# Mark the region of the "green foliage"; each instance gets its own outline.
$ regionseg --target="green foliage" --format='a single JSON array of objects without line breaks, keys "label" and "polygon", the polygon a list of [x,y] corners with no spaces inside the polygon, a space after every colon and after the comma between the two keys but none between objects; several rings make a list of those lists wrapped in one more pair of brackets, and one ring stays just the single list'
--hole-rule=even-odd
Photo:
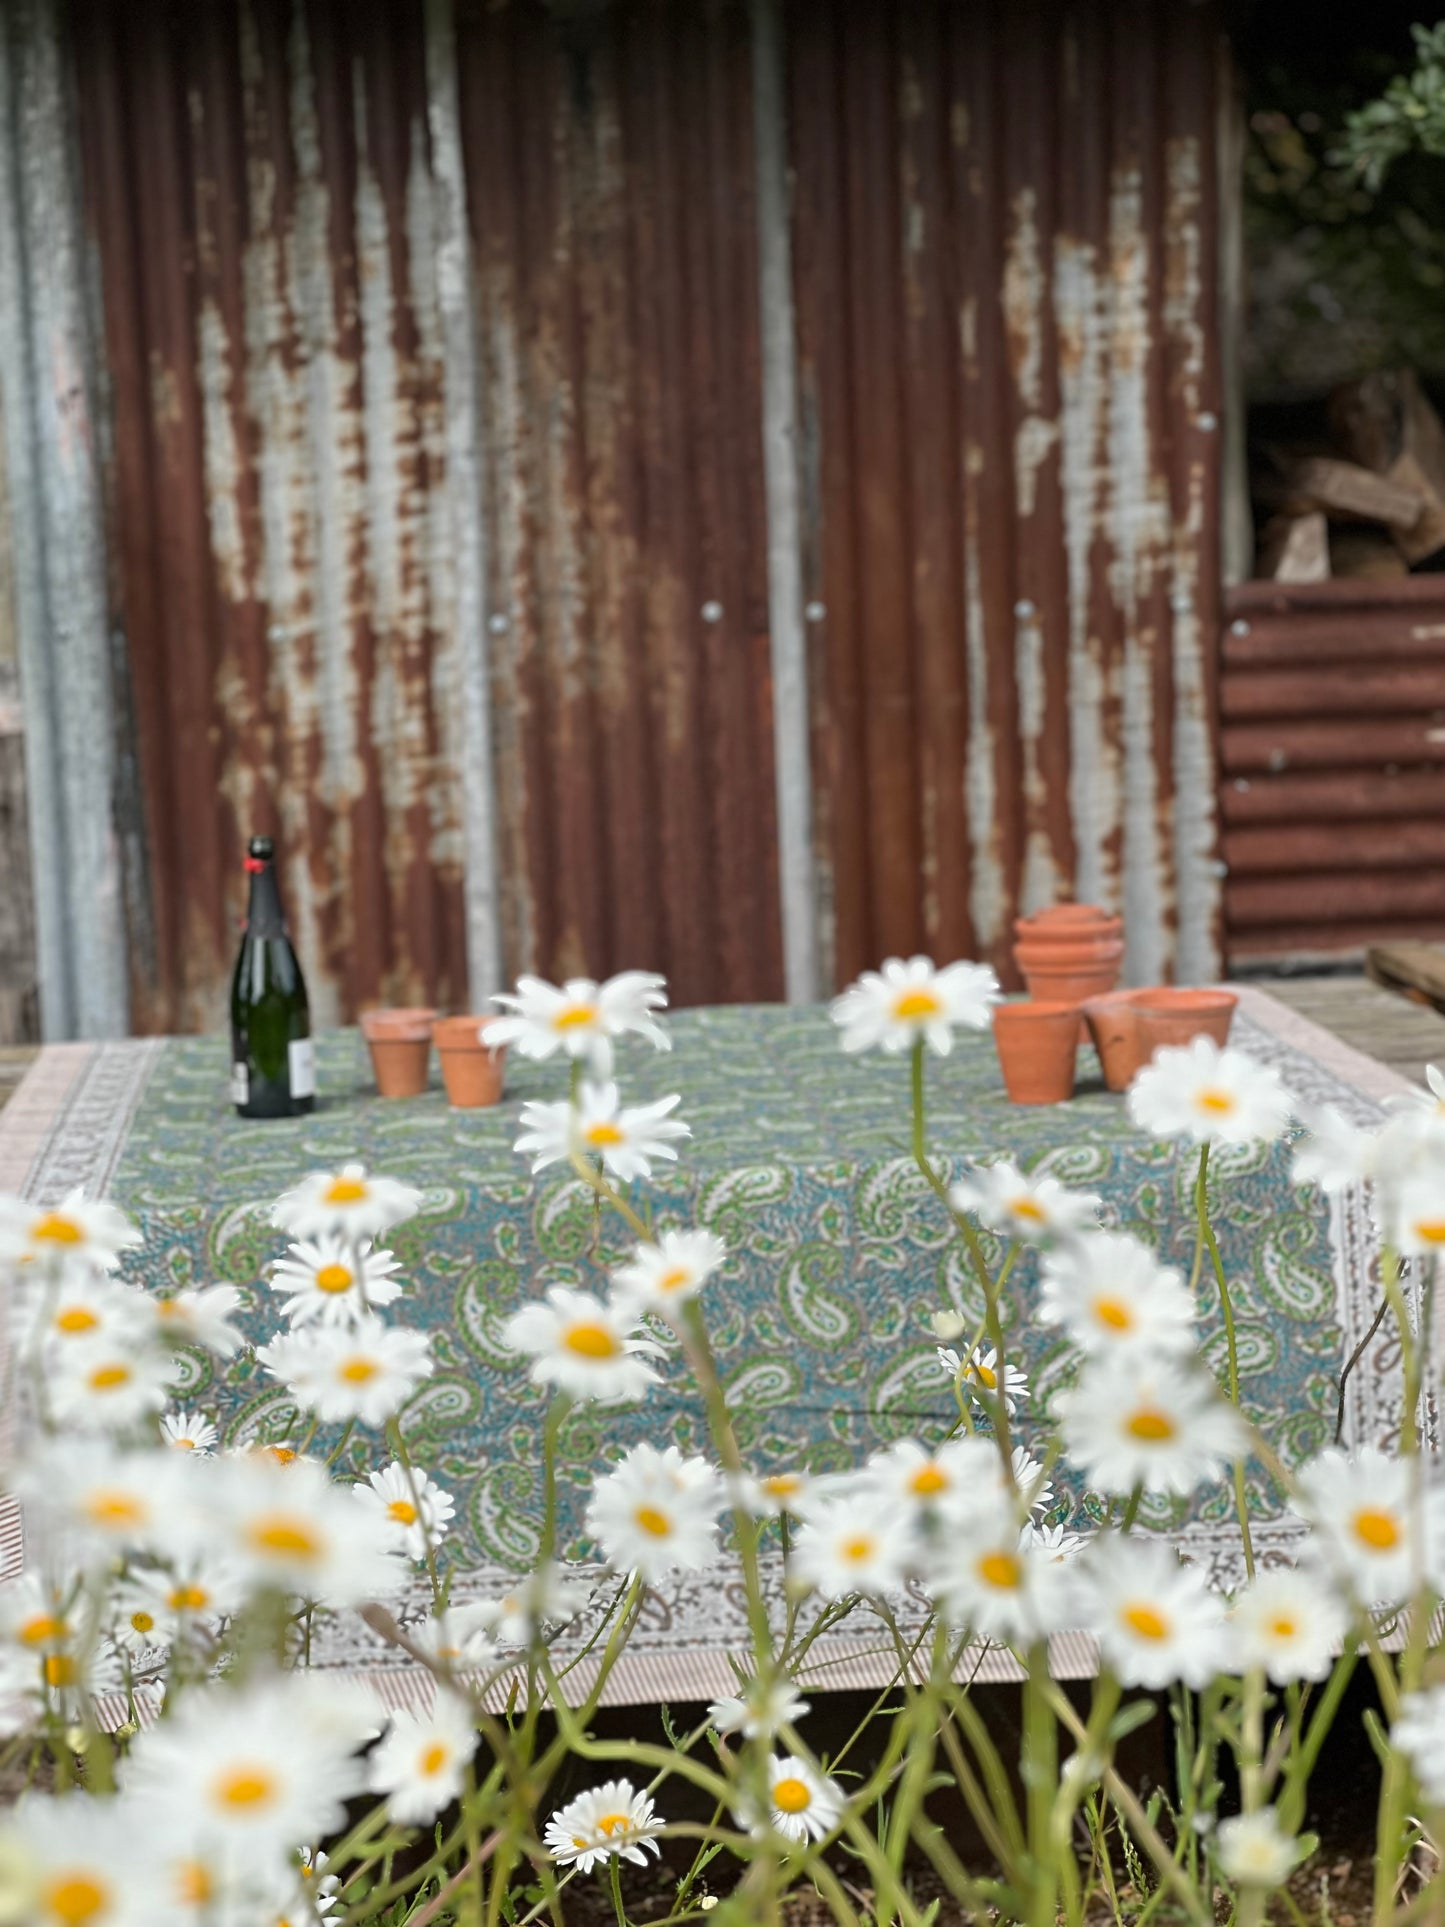
[{"label": "green foliage", "polygon": [[1359,170],[1369,188],[1378,189],[1392,163],[1415,149],[1431,155],[1445,155],[1445,21],[1431,27],[1413,26],[1417,62],[1411,73],[1394,76],[1382,95],[1349,115],[1340,152],[1343,159]]}]

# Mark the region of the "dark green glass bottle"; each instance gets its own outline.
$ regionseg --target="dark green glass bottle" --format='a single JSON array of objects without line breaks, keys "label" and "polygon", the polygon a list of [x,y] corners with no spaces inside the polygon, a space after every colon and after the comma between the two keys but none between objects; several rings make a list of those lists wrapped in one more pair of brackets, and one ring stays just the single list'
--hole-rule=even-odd
[{"label": "dark green glass bottle", "polygon": [[245,864],[250,877],[249,905],[231,992],[232,1068],[231,1096],[239,1115],[250,1118],[286,1117],[312,1112],[315,1100],[315,1074],[306,985],[282,915],[274,865],[274,844],[269,837],[253,837]]}]

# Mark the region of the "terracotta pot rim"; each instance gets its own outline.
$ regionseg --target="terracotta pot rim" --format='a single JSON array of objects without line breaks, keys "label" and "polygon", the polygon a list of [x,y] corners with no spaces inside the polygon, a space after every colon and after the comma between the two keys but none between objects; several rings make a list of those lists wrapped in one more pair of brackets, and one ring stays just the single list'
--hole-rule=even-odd
[{"label": "terracotta pot rim", "polygon": [[359,1024],[366,1041],[414,1041],[430,1038],[437,1013],[432,1007],[377,1007],[360,1013]]},{"label": "terracotta pot rim", "polygon": [[1134,990],[1128,994],[1138,1009],[1184,1014],[1191,1010],[1219,1011],[1234,1008],[1238,1002],[1238,994],[1221,988],[1161,986]]},{"label": "terracotta pot rim", "polygon": [[1083,944],[1037,948],[1021,943],[1014,948],[1014,959],[1021,969],[1036,968],[1054,972],[1066,969],[1077,963],[1116,964],[1124,955],[1123,943],[1091,945]]},{"label": "terracotta pot rim", "polygon": [[1009,1020],[1046,1020],[1078,1015],[1082,1007],[1078,1002],[1066,1000],[1030,999],[995,1006],[994,1014],[995,1025],[1002,1018]]},{"label": "terracotta pot rim", "polygon": [[1101,921],[1120,921],[1119,914],[1107,912],[1102,906],[1071,902],[1047,906],[1016,920],[1016,926],[1033,923],[1087,923]]},{"label": "terracotta pot rim", "polygon": [[461,1014],[438,1019],[434,1022],[431,1033],[439,1051],[449,1053],[472,1053],[505,1056],[506,1045],[491,1046],[483,1043],[480,1036],[481,1027],[494,1019],[487,1015]]}]

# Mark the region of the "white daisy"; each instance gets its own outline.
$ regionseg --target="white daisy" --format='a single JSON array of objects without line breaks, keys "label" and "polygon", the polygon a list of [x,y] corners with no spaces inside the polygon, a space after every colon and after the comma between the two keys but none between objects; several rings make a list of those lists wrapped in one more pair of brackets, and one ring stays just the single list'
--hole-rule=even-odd
[{"label": "white daisy", "polygon": [[834,1601],[859,1593],[876,1594],[897,1590],[904,1582],[914,1545],[912,1521],[907,1513],[844,1499],[812,1507],[792,1546],[791,1577]]},{"label": "white daisy", "polygon": [[184,1694],[168,1719],[138,1734],[125,1770],[125,1785],[155,1813],[165,1813],[168,1833],[180,1845],[222,1844],[261,1852],[332,1832],[345,1822],[345,1802],[364,1790],[364,1775],[356,1751],[366,1734],[333,1717],[330,1701],[310,1675],[301,1672],[236,1688],[211,1686]]},{"label": "white daisy", "polygon": [[1181,1566],[1172,1548],[1161,1542],[1110,1533],[1100,1534],[1073,1567],[1087,1629],[1098,1637],[1103,1658],[1123,1684],[1155,1689],[1179,1681],[1198,1689],[1207,1685],[1225,1659],[1221,1604],[1198,1569]]},{"label": "white daisy", "polygon": [[459,1670],[482,1671],[495,1666],[498,1656],[491,1639],[487,1618],[482,1607],[474,1603],[466,1605],[449,1605],[441,1615],[433,1614],[420,1624],[407,1627],[408,1634],[414,1644],[427,1655],[439,1671]]},{"label": "white daisy", "polygon": [[949,1622],[980,1637],[1008,1644],[1028,1645],[1066,1626],[1073,1601],[1066,1563],[1038,1549],[1028,1533],[1020,1534],[1013,1507],[998,1505],[970,1517],[964,1530],[931,1541],[925,1574],[926,1587]]},{"label": "white daisy", "polygon": [[1384,1101],[1389,1110],[1412,1121],[1421,1120],[1445,1127],[1445,1071],[1433,1064],[1428,1064],[1425,1071],[1426,1089],[1415,1088],[1389,1097]]},{"label": "white daisy", "polygon": [[732,1500],[755,1519],[772,1519],[787,1514],[800,1518],[809,1500],[813,1484],[805,1473],[791,1470],[783,1470],[764,1475],[744,1475],[732,1482]]},{"label": "white daisy", "polygon": [[48,1374],[46,1389],[52,1418],[59,1424],[81,1432],[126,1432],[165,1406],[173,1364],[163,1356],[108,1340],[101,1343],[66,1347],[64,1358]]},{"label": "white daisy", "polygon": [[1297,1108],[1307,1135],[1295,1143],[1292,1167],[1293,1180],[1298,1185],[1317,1184],[1328,1193],[1338,1192],[1376,1175],[1379,1134],[1351,1125],[1333,1107],[1300,1104]]},{"label": "white daisy", "polygon": [[1263,1570],[1236,1597],[1229,1616],[1228,1628],[1233,1654],[1230,1668],[1241,1673],[1259,1666],[1279,1685],[1302,1680],[1320,1681],[1329,1674],[1347,1631],[1348,1616],[1331,1589],[1315,1574],[1282,1567]]},{"label": "white daisy", "polygon": [[151,1301],[157,1333],[166,1344],[197,1346],[222,1357],[233,1356],[245,1342],[244,1335],[231,1321],[241,1306],[241,1293],[235,1285],[221,1284],[209,1287],[189,1289]]},{"label": "white daisy", "polygon": [[1128,1234],[1099,1232],[1072,1247],[1047,1255],[1043,1264],[1037,1314],[1043,1322],[1063,1326],[1074,1343],[1086,1352],[1102,1355],[1126,1351],[1179,1357],[1196,1349],[1195,1303],[1179,1272],[1159,1264],[1150,1250]]},{"label": "white daisy", "polygon": [[881,1509],[895,1509],[906,1515],[915,1515],[953,1499],[961,1502],[976,1497],[982,1487],[997,1488],[998,1453],[993,1441],[975,1437],[965,1437],[946,1441],[932,1451],[913,1440],[898,1441],[868,1461],[856,1483],[876,1499]]},{"label": "white daisy", "polygon": [[1069,1529],[1065,1525],[1042,1526],[1031,1520],[1023,1526],[1020,1542],[1035,1556],[1066,1564],[1075,1559],[1090,1543],[1089,1535]]},{"label": "white daisy", "polygon": [[32,1656],[64,1649],[76,1643],[82,1636],[80,1609],[84,1599],[75,1576],[51,1577],[38,1572],[30,1572],[0,1587],[0,1640]]},{"label": "white daisy", "polygon": [[1439,1254],[1445,1247],[1445,1171],[1411,1170],[1401,1180],[1382,1187],[1381,1205],[1385,1238],[1397,1252],[1406,1256]]},{"label": "white daisy", "polygon": [[809,1704],[798,1695],[793,1681],[784,1674],[765,1684],[755,1679],[747,1682],[740,1695],[719,1700],[709,1705],[709,1716],[714,1729],[723,1734],[740,1733],[748,1739],[773,1739],[783,1726],[792,1726],[809,1711]]},{"label": "white daisy", "polygon": [[0,1652],[0,1698],[4,1723],[11,1731],[29,1731],[43,1724],[86,1722],[92,1720],[94,1698],[119,1691],[124,1683],[124,1669],[113,1641],[97,1631],[89,1607],[83,1621],[78,1622],[73,1643],[58,1643],[44,1651],[11,1648]]},{"label": "white daisy", "polygon": [[0,1261],[58,1270],[79,1264],[107,1271],[115,1268],[123,1251],[141,1244],[141,1235],[123,1211],[105,1200],[87,1200],[82,1189],[77,1187],[57,1206],[38,1205],[17,1197],[0,1196]]},{"label": "white daisy", "polygon": [[47,1541],[65,1546],[77,1560],[105,1562],[132,1552],[165,1550],[180,1517],[191,1512],[193,1468],[181,1455],[162,1450],[119,1452],[109,1441],[60,1438],[45,1441],[16,1468],[11,1488],[25,1506],[28,1529]]},{"label": "white daisy", "polygon": [[383,1520],[397,1549],[416,1561],[424,1560],[428,1545],[434,1550],[445,1537],[455,1510],[453,1498],[422,1469],[406,1467],[394,1460],[385,1467],[371,1472],[367,1482],[352,1487],[357,1502]]},{"label": "white daisy", "polygon": [[1055,1494],[1052,1484],[1045,1478],[1043,1465],[1022,1445],[1013,1445],[1010,1454],[1010,1472],[1007,1476],[996,1444],[992,1439],[977,1438],[950,1442],[950,1453],[966,1446],[968,1456],[959,1455],[959,1468],[966,1467],[967,1476],[956,1476],[936,1500],[939,1511],[950,1525],[963,1526],[975,1514],[1003,1503],[1017,1509],[1022,1504],[1031,1515],[1043,1515],[1053,1506]]},{"label": "white daisy", "polygon": [[1427,1491],[1417,1509],[1411,1484],[1419,1465],[1366,1446],[1350,1456],[1333,1448],[1319,1455],[1298,1473],[1295,1507],[1314,1527],[1308,1548],[1365,1605],[1397,1604],[1409,1596],[1421,1574],[1437,1584],[1445,1574],[1445,1534],[1440,1491]]},{"label": "white daisy", "polygon": [[1248,1430],[1236,1409],[1220,1397],[1212,1381],[1201,1371],[1185,1370],[1168,1360],[1096,1358],[1089,1361],[1076,1384],[1059,1394],[1054,1404],[1067,1454],[1099,1492],[1128,1495],[1141,1482],[1147,1491],[1189,1495],[1203,1482],[1219,1478],[1225,1468],[1248,1452]]},{"label": "white daisy", "polygon": [[361,1163],[349,1163],[336,1172],[313,1172],[274,1203],[271,1222],[298,1239],[316,1239],[332,1233],[351,1240],[371,1239],[417,1213],[423,1195],[410,1185],[382,1176],[367,1174]]},{"label": "white daisy", "polygon": [[1096,1227],[1101,1201],[1097,1195],[1071,1191],[1053,1176],[1029,1177],[1013,1162],[1003,1160],[969,1169],[952,1187],[948,1196],[955,1211],[974,1214],[985,1227],[1027,1244],[1042,1244],[1075,1237]]},{"label": "white daisy", "polygon": [[223,1621],[241,1606],[245,1592],[237,1573],[216,1556],[197,1555],[173,1569],[133,1568],[117,1588],[113,1600],[114,1638],[132,1652],[170,1645],[182,1637],[213,1641]]},{"label": "white daisy", "polygon": [[613,1271],[612,1281],[617,1302],[630,1304],[639,1312],[652,1311],[672,1319],[678,1306],[695,1295],[726,1259],[727,1249],[723,1241],[707,1231],[677,1232],[664,1232],[655,1243],[638,1244],[631,1259]]},{"label": "white daisy", "polygon": [[225,1461],[226,1475],[216,1486],[216,1544],[251,1586],[297,1594],[306,1599],[337,1606],[359,1604],[397,1592],[406,1572],[395,1554],[389,1524],[358,1505],[349,1489],[333,1484],[324,1468],[304,1459],[282,1468],[259,1456]]},{"label": "white daisy", "polygon": [[162,1415],[160,1425],[163,1442],[175,1450],[192,1454],[199,1458],[211,1457],[219,1436],[217,1426],[201,1414],[179,1409]]},{"label": "white daisy", "polygon": [[350,1322],[362,1314],[394,1302],[402,1293],[399,1261],[387,1250],[374,1250],[369,1239],[350,1239],[333,1235],[295,1242],[286,1256],[272,1265],[268,1281],[272,1290],[286,1296],[281,1310],[294,1327],[315,1321],[330,1324]]},{"label": "white daisy", "polygon": [[42,1287],[38,1280],[29,1280],[20,1325],[24,1345],[44,1340],[49,1358],[57,1359],[73,1347],[93,1343],[139,1343],[150,1333],[151,1311],[146,1294],[105,1274],[78,1267]]},{"label": "white daisy", "polygon": [[660,1451],[644,1442],[632,1448],[612,1471],[597,1480],[586,1515],[585,1530],[601,1546],[608,1563],[618,1571],[632,1571],[649,1583],[675,1570],[697,1570],[711,1565],[717,1554],[717,1514],[723,1502],[723,1486],[714,1467],[701,1457],[684,1457],[674,1445]]},{"label": "white daisy", "polygon": [[1161,1048],[1130,1085],[1127,1101],[1129,1116],[1135,1127],[1161,1140],[1180,1136],[1197,1144],[1241,1144],[1280,1137],[1288,1125],[1291,1100],[1276,1071],[1235,1050],[1222,1049],[1208,1036],[1198,1036],[1185,1046]]},{"label": "white daisy", "polygon": [[750,1799],[741,1799],[736,1810],[739,1823],[756,1837],[761,1837],[770,1829],[791,1840],[822,1839],[837,1824],[845,1803],[842,1790],[834,1780],[817,1772],[807,1761],[792,1755],[772,1756],[768,1763],[770,1809],[765,1816],[759,1814]]},{"label": "white daisy", "polygon": [[1283,1833],[1273,1806],[1220,1820],[1215,1837],[1217,1859],[1225,1878],[1240,1887],[1279,1887],[1289,1878],[1302,1857],[1299,1841]]},{"label": "white daisy", "polygon": [[[996,1403],[1000,1392],[998,1355],[994,1348],[977,1347],[966,1360],[959,1361],[955,1369],[955,1377],[963,1383],[980,1403]],[[1008,1417],[1015,1416],[1019,1403],[1030,1397],[1026,1373],[1006,1360],[1003,1369],[1003,1400]]]},{"label": "white daisy", "polygon": [[1424,1801],[1432,1806],[1445,1805],[1445,1685],[1438,1684],[1403,1695],[1390,1735],[1393,1746],[1409,1761]]},{"label": "white daisy", "polygon": [[660,1050],[671,1049],[671,1038],[653,1014],[667,1007],[666,979],[651,973],[626,971],[599,985],[588,979],[571,979],[559,988],[533,976],[519,978],[515,992],[493,997],[511,1013],[485,1024],[482,1039],[493,1048],[513,1044],[521,1055],[536,1060],[548,1058],[561,1049],[573,1060],[585,1060],[598,1077],[610,1077],[613,1064],[613,1039],[628,1033],[640,1035]]},{"label": "white daisy", "polygon": [[61,1798],[30,1792],[0,1822],[0,1865],[7,1875],[5,1901],[19,1910],[5,1916],[28,1927],[149,1927],[164,1914],[165,1896],[152,1819],[129,1797],[102,1799],[74,1791]]},{"label": "white daisy", "polygon": [[477,1737],[469,1711],[453,1692],[441,1690],[429,1714],[395,1713],[387,1733],[366,1761],[368,1790],[383,1795],[391,1818],[405,1826],[428,1822],[461,1793],[466,1769],[476,1747]]},{"label": "white daisy", "polygon": [[647,1849],[657,1856],[661,1853],[654,1836],[663,1823],[655,1817],[652,1797],[634,1790],[629,1780],[611,1781],[580,1795],[553,1814],[544,1831],[543,1842],[552,1857],[561,1864],[575,1864],[582,1874],[613,1856],[645,1866]]},{"label": "white daisy", "polygon": [[534,1174],[554,1163],[570,1160],[574,1154],[600,1158],[606,1169],[623,1182],[650,1177],[653,1159],[677,1160],[676,1142],[691,1136],[691,1128],[670,1115],[681,1101],[677,1093],[648,1105],[620,1108],[618,1087],[613,1082],[599,1085],[583,1082],[576,1103],[529,1101],[523,1105],[519,1120],[524,1129],[513,1147],[519,1154],[531,1156]]},{"label": "white daisy", "polygon": [[604,1303],[589,1294],[554,1285],[547,1292],[545,1301],[532,1302],[511,1315],[502,1331],[502,1342],[511,1350],[532,1357],[528,1375],[534,1383],[554,1385],[574,1398],[611,1404],[641,1398],[659,1377],[646,1360],[662,1355],[659,1345],[639,1332],[637,1310],[631,1302]]},{"label": "white daisy", "polygon": [[322,1423],[354,1421],[377,1428],[395,1415],[434,1368],[427,1335],[404,1328],[388,1326],[374,1314],[367,1313],[351,1327],[313,1326],[276,1337],[256,1351],[258,1362],[285,1383],[300,1407],[315,1414]]},{"label": "white daisy", "polygon": [[479,1624],[502,1645],[528,1647],[545,1627],[567,1625],[579,1615],[591,1597],[592,1585],[561,1570],[554,1564],[546,1563],[519,1577],[513,1588],[499,1598],[470,1604],[465,1610],[475,1613]]},{"label": "white daisy", "polygon": [[938,970],[927,957],[916,956],[906,962],[895,957],[884,961],[880,971],[868,971],[831,1003],[829,1015],[841,1033],[842,1048],[851,1054],[876,1047],[894,1055],[908,1050],[922,1040],[940,1057],[951,1052],[954,1028],[988,1029],[992,1007],[1002,996],[994,971],[987,966],[961,961]]}]

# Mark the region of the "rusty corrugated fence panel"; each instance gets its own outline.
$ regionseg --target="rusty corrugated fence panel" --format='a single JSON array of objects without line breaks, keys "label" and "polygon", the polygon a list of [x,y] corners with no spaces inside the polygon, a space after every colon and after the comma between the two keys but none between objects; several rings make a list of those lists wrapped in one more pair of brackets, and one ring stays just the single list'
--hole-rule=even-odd
[{"label": "rusty corrugated fence panel", "polygon": [[1387,938],[1445,938],[1445,587],[1436,576],[1391,582],[1335,581],[1316,585],[1244,584],[1229,591],[1220,690],[1225,923],[1229,956],[1238,962],[1293,961],[1348,952]]},{"label": "rusty corrugated fence panel", "polygon": [[108,0],[79,0],[73,19],[89,209],[100,266],[114,435],[111,470],[114,596],[132,667],[146,822],[145,918],[132,932],[134,1018],[139,1028],[200,1027],[220,1020],[240,901],[239,848],[252,829],[280,835],[286,896],[321,1023],[374,1000],[447,1002],[465,996],[458,743],[445,537],[441,353],[434,276],[422,21],[416,8],[331,0],[226,0],[199,8],[120,8]]},{"label": "rusty corrugated fence panel", "polygon": [[1138,0],[1107,8],[1008,0],[962,8],[938,0],[794,0],[787,13],[796,204],[794,248],[810,599],[826,611],[814,630],[819,866],[830,881],[835,974],[841,981],[891,950],[983,955],[1006,968],[1014,914],[1071,890],[1125,910],[1131,976],[1207,976],[1218,961],[1210,656],[1216,646],[1218,561],[1213,109],[1219,29],[1212,9]]},{"label": "rusty corrugated fence panel", "polygon": [[748,18],[743,4],[622,6],[552,14],[534,3],[466,11],[459,22],[459,76],[481,331],[500,838],[506,952],[550,975],[642,965],[668,970],[677,1003],[778,997],[782,984],[772,752]]}]

